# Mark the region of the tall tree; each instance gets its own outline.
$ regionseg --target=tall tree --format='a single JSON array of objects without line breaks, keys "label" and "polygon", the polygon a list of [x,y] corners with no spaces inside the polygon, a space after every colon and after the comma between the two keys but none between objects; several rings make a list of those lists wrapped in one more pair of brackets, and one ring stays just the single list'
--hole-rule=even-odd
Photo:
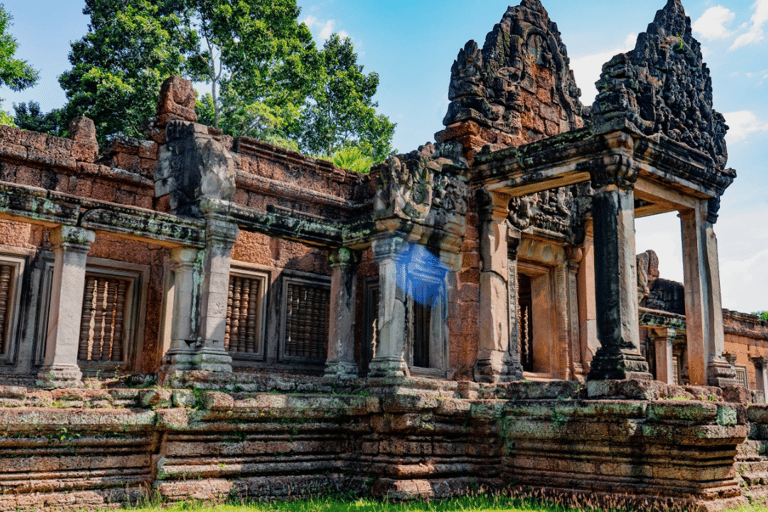
[{"label": "tall tree", "polygon": [[[5,9],[4,4],[0,3],[0,85],[4,85],[15,91],[19,91],[35,85],[39,78],[39,73],[24,60],[15,58],[15,53],[18,48],[18,44],[15,38],[9,33],[9,29],[12,24],[12,17]],[[0,123],[5,125],[12,124],[13,120],[6,111],[0,110]]]},{"label": "tall tree", "polygon": [[190,61],[190,70],[195,78],[210,84],[211,92],[200,104],[208,110],[202,117],[212,119],[214,125],[232,134],[265,137],[288,134],[294,129],[299,110],[320,76],[319,58],[311,34],[305,24],[297,22],[300,11],[294,0],[190,0],[194,15],[193,22],[198,30],[200,41],[196,57]]},{"label": "tall tree", "polygon": [[26,60],[17,59],[13,56],[18,48],[18,44],[16,40],[8,31],[12,23],[12,16],[4,9],[4,4],[0,3],[0,85],[5,85],[15,91],[19,91],[32,86],[36,84],[39,78],[39,73],[28,64]]},{"label": "tall tree", "polygon": [[80,40],[72,43],[69,59],[73,67],[58,78],[68,98],[67,112],[69,116],[85,115],[93,119],[101,140],[114,134],[139,135],[142,122],[154,115],[161,82],[168,76],[181,73],[185,69],[186,57],[195,48],[196,38],[194,32],[184,22],[188,14],[183,0],[87,0],[83,13],[91,17],[87,34]]},{"label": "tall tree", "polygon": [[350,39],[334,34],[325,43],[321,56],[323,75],[318,85],[309,97],[301,118],[301,147],[311,153],[332,155],[347,146],[356,146],[376,162],[382,161],[394,152],[391,144],[395,126],[386,116],[376,113],[377,103],[372,100],[379,83],[378,73],[363,73],[363,66],[357,63],[357,57]]},{"label": "tall tree", "polygon": [[68,119],[64,109],[54,109],[49,112],[45,113],[41,111],[39,103],[31,100],[28,104],[23,102],[18,105],[13,103],[15,114],[13,120],[14,124],[19,128],[62,137],[68,135]]}]

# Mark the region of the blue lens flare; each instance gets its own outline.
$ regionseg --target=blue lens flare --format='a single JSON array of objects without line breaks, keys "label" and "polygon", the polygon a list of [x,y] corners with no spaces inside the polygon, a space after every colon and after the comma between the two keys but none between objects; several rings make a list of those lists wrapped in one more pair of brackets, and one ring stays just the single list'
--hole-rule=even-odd
[{"label": "blue lens flare", "polygon": [[396,258],[397,270],[397,284],[399,288],[408,294],[417,302],[426,306],[433,306],[439,303],[442,299],[445,277],[448,271],[447,266],[442,262],[425,247],[418,244],[411,244],[402,249]]}]

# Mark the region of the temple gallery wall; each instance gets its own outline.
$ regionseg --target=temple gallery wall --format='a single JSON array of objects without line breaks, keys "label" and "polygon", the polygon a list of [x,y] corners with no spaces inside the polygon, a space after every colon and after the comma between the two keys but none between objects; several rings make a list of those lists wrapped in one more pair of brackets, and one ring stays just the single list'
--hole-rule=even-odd
[{"label": "temple gallery wall", "polygon": [[[0,510],[90,508],[130,501],[155,490],[166,500],[289,497],[345,490],[396,499],[453,496],[479,486],[590,497],[641,506],[678,506],[690,510],[718,510],[768,495],[768,405],[768,325],[757,317],[721,309],[716,229],[720,199],[737,174],[727,166],[724,117],[713,108],[711,79],[680,0],[668,0],[631,52],[614,56],[603,68],[594,105],[583,106],[557,26],[538,0],[527,0],[507,10],[481,46],[471,40],[459,52],[450,74],[448,111],[435,140],[361,174],[247,137],[234,138],[195,121],[193,84],[172,76],[162,86],[156,117],[144,123],[145,141],[120,137],[99,148],[92,120],[74,118],[67,139],[0,126]],[[655,253],[635,254],[634,218],[677,211],[683,244],[684,284],[662,279]]]}]

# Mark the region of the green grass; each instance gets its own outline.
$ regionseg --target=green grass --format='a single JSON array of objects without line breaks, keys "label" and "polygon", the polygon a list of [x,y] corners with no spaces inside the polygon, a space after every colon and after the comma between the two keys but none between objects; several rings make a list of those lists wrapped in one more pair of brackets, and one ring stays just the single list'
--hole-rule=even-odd
[{"label": "green grass", "polygon": [[[632,512],[632,509],[620,508],[596,509],[591,507],[575,508],[532,499],[511,498],[504,496],[485,496],[481,495],[444,500],[395,503],[367,499],[353,500],[344,500],[337,498],[319,498],[291,501],[259,502],[237,505],[207,505],[185,502],[170,507],[154,504],[129,509],[134,512]],[[731,512],[766,512],[766,506],[742,506]]]}]

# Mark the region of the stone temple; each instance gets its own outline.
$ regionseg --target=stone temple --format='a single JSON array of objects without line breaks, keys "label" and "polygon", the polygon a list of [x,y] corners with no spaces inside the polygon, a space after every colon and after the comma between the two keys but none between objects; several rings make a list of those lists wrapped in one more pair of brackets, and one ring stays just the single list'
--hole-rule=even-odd
[{"label": "stone temple", "polygon": [[[471,40],[459,52],[451,71],[445,127],[432,142],[360,174],[246,137],[234,138],[196,122],[192,84],[176,76],[163,83],[156,117],[144,123],[145,141],[120,137],[100,149],[92,120],[74,118],[67,139],[0,126],[0,510],[95,508],[156,492],[165,499],[285,498],[343,490],[396,499],[448,497],[479,487],[495,489],[514,482],[513,490],[651,507],[717,510],[768,495],[768,405],[768,326],[755,316],[722,310],[715,229],[721,197],[737,175],[727,164],[724,118],[713,108],[711,79],[680,0],[669,0],[628,53],[614,56],[603,68],[594,105],[582,106],[563,40],[539,0],[522,0],[493,27],[482,46]],[[675,211],[680,217],[685,283],[662,279],[654,252],[635,255],[634,218]]]}]

